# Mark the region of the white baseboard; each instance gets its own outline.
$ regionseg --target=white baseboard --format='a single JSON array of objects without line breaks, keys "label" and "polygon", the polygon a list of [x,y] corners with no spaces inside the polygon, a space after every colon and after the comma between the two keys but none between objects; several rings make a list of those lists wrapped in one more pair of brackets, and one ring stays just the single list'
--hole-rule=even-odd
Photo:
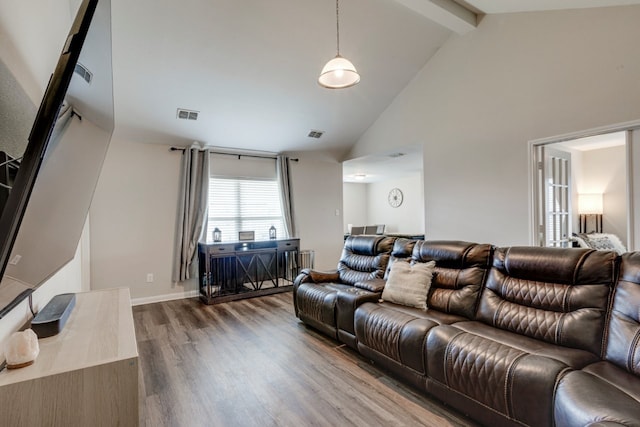
[{"label": "white baseboard", "polygon": [[173,300],[191,298],[199,296],[199,290],[192,290],[192,291],[170,294],[159,295],[150,297],[135,298],[131,300],[132,306],[142,305],[147,304]]}]

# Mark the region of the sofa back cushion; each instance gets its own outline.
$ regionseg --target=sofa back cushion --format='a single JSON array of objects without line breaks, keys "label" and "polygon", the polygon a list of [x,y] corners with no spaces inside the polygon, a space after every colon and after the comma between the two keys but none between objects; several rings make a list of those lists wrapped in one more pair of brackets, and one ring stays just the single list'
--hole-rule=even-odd
[{"label": "sofa back cushion", "polygon": [[605,355],[605,359],[615,364],[630,373],[640,377],[640,252],[633,252],[622,255],[619,280],[615,288],[612,308],[607,331]]},{"label": "sofa back cushion", "polygon": [[392,258],[401,259],[406,259],[411,257],[414,248],[417,241],[415,240],[404,238],[397,238],[394,243],[391,255]]},{"label": "sofa back cushion", "polygon": [[615,279],[617,256],[614,252],[585,249],[546,248],[538,247],[512,247],[496,249],[488,279],[481,296],[476,319],[495,327],[562,346],[586,350],[598,356],[602,354],[602,341],[609,295]]},{"label": "sofa back cushion", "polygon": [[472,319],[474,315],[479,295],[487,274],[490,265],[493,248],[490,244],[481,244],[459,241],[427,241],[421,240],[416,242],[413,248],[411,258],[413,263],[435,261],[435,267],[426,307],[446,313],[463,316]]},{"label": "sofa back cushion", "polygon": [[377,278],[383,278],[386,269],[389,261],[390,254],[395,238],[391,237],[359,235],[361,236],[347,236],[337,269],[342,283],[353,285],[358,282],[362,282]]},{"label": "sofa back cushion", "polygon": [[413,249],[417,241],[415,240],[404,238],[396,238],[393,245],[389,262],[388,264],[383,278],[387,281],[390,271],[391,267],[395,261],[400,260],[410,261]]}]

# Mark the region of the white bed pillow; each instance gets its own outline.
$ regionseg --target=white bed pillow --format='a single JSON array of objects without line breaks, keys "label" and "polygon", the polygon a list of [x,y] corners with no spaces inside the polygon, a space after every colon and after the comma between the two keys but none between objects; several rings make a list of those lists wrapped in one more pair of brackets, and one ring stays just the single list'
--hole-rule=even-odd
[{"label": "white bed pillow", "polygon": [[436,261],[430,261],[426,263],[419,262],[411,264],[403,260],[396,260],[392,265],[382,295],[382,300],[402,305],[419,308],[425,310],[427,309],[427,297],[431,284]]}]

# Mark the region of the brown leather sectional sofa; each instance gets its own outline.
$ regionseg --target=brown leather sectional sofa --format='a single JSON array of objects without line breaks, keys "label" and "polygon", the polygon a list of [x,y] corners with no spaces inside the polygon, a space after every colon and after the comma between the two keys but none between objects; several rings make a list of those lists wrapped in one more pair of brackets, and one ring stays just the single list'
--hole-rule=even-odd
[{"label": "brown leather sectional sofa", "polygon": [[[346,240],[337,271],[328,273],[304,270],[294,283],[294,303],[296,315],[305,323],[350,346],[375,363],[416,387],[429,393],[484,425],[579,426],[640,426],[640,253],[617,254],[605,251],[527,247],[496,248],[490,245],[455,241],[417,241],[379,236],[353,236]],[[435,261],[436,265],[428,298],[428,310],[423,310],[380,300],[392,259],[401,258],[416,263]]]}]

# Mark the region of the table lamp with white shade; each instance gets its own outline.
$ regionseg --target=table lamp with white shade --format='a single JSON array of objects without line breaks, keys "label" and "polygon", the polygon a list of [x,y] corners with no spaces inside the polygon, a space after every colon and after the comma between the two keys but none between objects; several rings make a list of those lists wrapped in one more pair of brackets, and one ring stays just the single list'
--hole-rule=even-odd
[{"label": "table lamp with white shade", "polygon": [[578,207],[580,227],[580,232],[582,233],[587,232],[587,219],[589,215],[595,215],[595,232],[602,232],[603,204],[603,195],[598,193],[591,193],[587,194],[578,194]]}]

